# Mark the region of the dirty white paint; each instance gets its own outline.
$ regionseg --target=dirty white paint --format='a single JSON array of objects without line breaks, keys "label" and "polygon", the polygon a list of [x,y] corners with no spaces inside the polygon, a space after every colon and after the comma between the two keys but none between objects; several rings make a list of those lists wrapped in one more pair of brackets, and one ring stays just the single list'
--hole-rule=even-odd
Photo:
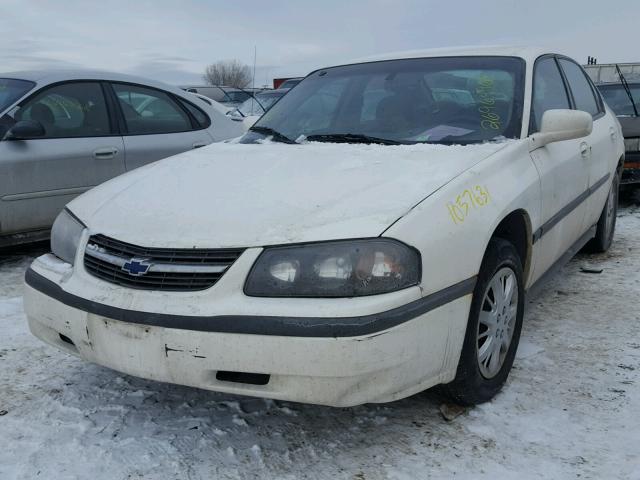
[{"label": "dirty white paint", "polygon": [[70,204],[71,210],[93,230],[137,245],[212,248],[258,246],[319,240],[378,236],[392,223],[427,196],[460,173],[503,148],[508,142],[469,146],[416,145],[408,146],[391,146],[314,143],[291,145],[273,142],[267,145],[215,144],[166,159],[151,169],[139,170],[102,185]]},{"label": "dirty white paint", "polygon": [[[340,409],[215,393],[134,378],[83,361],[41,343],[28,332],[22,306],[22,276],[31,259],[23,256],[7,260],[0,268],[0,409],[9,412],[0,418],[0,479],[27,480],[38,478],[111,480],[116,479],[181,480],[277,478],[295,480],[299,478],[397,480],[420,478],[478,480],[553,480],[569,478],[637,480],[640,476],[638,419],[640,415],[640,318],[637,307],[640,290],[640,210],[622,210],[613,249],[606,255],[580,255],[528,307],[519,354],[505,389],[495,399],[446,424],[439,415],[439,400],[432,391],[389,404]],[[604,269],[600,275],[580,273],[582,265]]]},{"label": "dirty white paint", "polygon": [[[381,313],[477,276],[490,239],[500,222],[513,212],[523,212],[529,229],[526,238],[594,185],[593,194],[571,211],[531,248],[524,279],[527,288],[591,228],[602,211],[623,146],[616,118],[609,112],[595,121],[591,135],[540,146],[529,137],[470,146],[417,145],[399,146],[312,143],[220,144],[181,154],[107,182],[70,203],[69,208],[86,226],[71,277],[50,269],[51,257],[34,262],[34,270],[79,297],[123,309],[194,316],[240,315],[346,317]],[[231,334],[205,334],[153,327],[133,345],[126,340],[140,329],[128,325],[104,329],[109,320],[65,306],[29,288],[24,297],[33,332],[46,341],[64,348],[58,334],[67,331],[85,359],[142,377],[236,393],[340,406],[392,400],[454,378],[465,333],[471,295],[457,300],[374,337],[351,339],[271,337]],[[394,293],[349,299],[275,299],[246,297],[242,286],[263,246],[340,239],[382,236],[398,239],[420,251],[423,274],[420,285]],[[134,291],[99,280],[83,270],[82,254],[89,234],[98,233],[143,247],[198,248],[250,247],[210,290],[172,294],[150,291]],[[273,375],[268,388],[228,387],[210,379],[212,372],[225,369]],[[487,192],[480,208],[472,193],[463,199],[465,192]],[[171,356],[162,357],[162,345],[179,345]],[[203,350],[206,360],[180,353]],[[529,79],[533,53],[526,53]],[[456,221],[452,208],[463,213]],[[531,96],[530,79],[525,94]]]}]

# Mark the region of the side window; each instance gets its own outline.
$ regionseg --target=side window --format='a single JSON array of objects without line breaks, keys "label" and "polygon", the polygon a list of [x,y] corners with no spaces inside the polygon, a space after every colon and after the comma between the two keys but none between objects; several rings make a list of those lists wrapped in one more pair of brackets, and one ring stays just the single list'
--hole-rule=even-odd
[{"label": "side window", "polygon": [[537,61],[534,69],[533,88],[533,93],[529,134],[534,133],[539,131],[541,123],[542,117],[545,111],[553,109],[567,109],[571,108],[567,95],[563,80],[554,58],[550,57],[546,57]]},{"label": "side window", "polygon": [[15,116],[15,121],[26,120],[33,120],[42,124],[46,133],[44,138],[93,137],[111,135],[109,117],[102,89],[98,83],[82,82],[74,82],[54,86],[46,89],[22,105]]},{"label": "side window", "polygon": [[196,121],[200,128],[205,128],[210,125],[210,121],[208,116],[201,110],[184,99],[180,98],[180,102],[190,113]]},{"label": "side window", "polygon": [[127,128],[129,134],[151,134],[174,133],[192,130],[190,119],[184,110],[166,93],[156,89],[124,84],[112,84],[124,115]]},{"label": "side window", "polygon": [[559,59],[559,62],[565,74],[575,102],[577,110],[581,110],[596,116],[600,111],[599,103],[596,99],[593,89],[581,67],[575,63],[566,59]]}]

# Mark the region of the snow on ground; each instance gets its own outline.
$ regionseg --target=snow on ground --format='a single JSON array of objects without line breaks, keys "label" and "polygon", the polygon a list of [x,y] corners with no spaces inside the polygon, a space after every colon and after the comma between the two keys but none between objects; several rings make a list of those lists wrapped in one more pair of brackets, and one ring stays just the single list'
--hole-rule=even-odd
[{"label": "snow on ground", "polygon": [[[0,415],[0,457],[0,479],[180,479],[245,478],[444,479],[564,479],[569,478],[640,479],[640,229],[640,208],[628,206],[621,211],[614,248],[606,255],[579,255],[529,306],[518,357],[506,388],[493,402],[475,408],[447,424],[439,414],[439,399],[432,391],[393,403],[340,409],[241,397],[152,382],[123,375],[67,355],[39,342],[29,334],[21,304],[21,277],[31,258],[42,252],[42,246],[0,258]],[[583,265],[604,269],[600,275],[581,272]]]}]

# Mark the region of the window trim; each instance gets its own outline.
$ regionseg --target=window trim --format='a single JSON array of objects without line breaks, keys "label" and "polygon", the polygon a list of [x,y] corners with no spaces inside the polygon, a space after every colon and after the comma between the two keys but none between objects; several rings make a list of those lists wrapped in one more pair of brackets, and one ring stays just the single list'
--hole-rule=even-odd
[{"label": "window trim", "polygon": [[591,114],[594,121],[605,116],[605,111],[603,103],[598,91],[597,93],[593,83],[580,64],[578,64],[575,60],[563,55],[555,55],[556,62],[561,72],[567,88],[571,93],[571,97],[574,110],[578,110],[574,95],[567,77],[559,60],[564,60],[577,66],[580,70],[587,82],[590,88],[598,110],[597,114]]},{"label": "window trim", "polygon": [[106,107],[109,120],[110,133],[105,135],[78,136],[40,137],[28,139],[28,141],[35,141],[69,139],[92,138],[108,138],[121,136],[112,122],[113,114],[109,102],[108,95],[105,94],[105,90],[102,84],[105,81],[96,79],[73,79],[71,80],[65,80],[47,84],[33,91],[27,96],[14,105],[21,108],[30,101],[42,93],[53,88],[63,85],[78,83],[91,83],[96,84],[100,87]]},{"label": "window trim", "polygon": [[[210,116],[203,110],[196,105],[182,97],[177,95],[172,95],[174,100],[185,112],[189,117],[192,124],[193,130],[191,131],[196,131],[209,128],[212,124],[212,120]],[[204,115],[205,118],[207,119],[204,126],[200,124],[200,123],[184,104],[189,105]]]},{"label": "window trim", "polygon": [[535,93],[535,75],[540,62],[547,59],[552,59],[560,75],[563,85],[566,97],[569,105],[569,109],[575,110],[574,100],[565,77],[564,73],[560,67],[557,56],[556,54],[544,54],[535,59],[534,66],[533,65],[531,84],[532,85],[531,92],[531,99],[529,113],[529,119],[528,136],[532,135],[539,132],[539,130],[533,132],[533,125],[534,117],[533,113]]},{"label": "window trim", "polygon": [[[166,135],[170,134],[194,132],[208,129],[212,124],[211,117],[201,109],[183,97],[162,89],[147,85],[132,82],[115,80],[106,80],[105,83],[107,83],[117,110],[119,119],[119,123],[121,126],[121,135],[124,136]],[[191,128],[187,130],[161,132],[155,133],[129,133],[126,119],[115,90],[114,85],[126,85],[160,92],[169,97],[179,108],[186,115],[190,122]],[[182,105],[178,98],[192,105],[203,113],[208,119],[208,125],[205,127],[200,127],[198,123],[188,109]]]}]

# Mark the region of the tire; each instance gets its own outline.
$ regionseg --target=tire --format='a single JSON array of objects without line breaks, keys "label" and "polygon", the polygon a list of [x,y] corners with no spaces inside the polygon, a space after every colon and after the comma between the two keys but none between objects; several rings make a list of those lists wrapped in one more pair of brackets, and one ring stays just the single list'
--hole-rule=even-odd
[{"label": "tire", "polygon": [[614,176],[607,200],[600,217],[597,223],[597,227],[595,236],[585,247],[585,251],[592,253],[603,253],[609,250],[612,244],[615,230],[618,206],[621,168],[619,168]]},{"label": "tire", "polygon": [[[474,292],[463,346],[455,378],[452,382],[441,387],[441,392],[453,402],[465,406],[470,406],[488,401],[498,393],[504,384],[512,367],[520,337],[524,312],[524,301],[525,297],[522,262],[514,246],[508,241],[495,237],[490,242],[484,257]],[[510,309],[505,316],[505,309],[499,309],[510,296],[506,294],[500,302],[496,302],[495,290],[504,287],[507,283],[517,289],[517,298],[506,302]],[[491,349],[491,345],[501,346],[498,351]],[[508,343],[504,346],[505,338],[509,336]],[[492,297],[495,308],[491,307]],[[490,329],[489,323],[494,324]]]}]

